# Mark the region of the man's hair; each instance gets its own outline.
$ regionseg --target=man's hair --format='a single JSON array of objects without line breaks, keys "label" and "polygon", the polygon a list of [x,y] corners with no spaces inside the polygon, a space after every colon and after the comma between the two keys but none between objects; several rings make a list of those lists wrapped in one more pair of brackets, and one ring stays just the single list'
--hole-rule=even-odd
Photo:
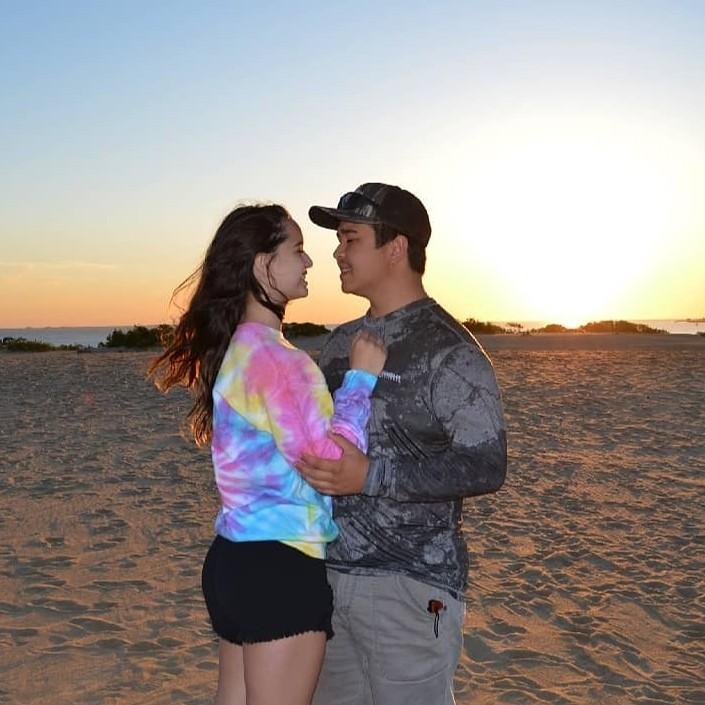
[{"label": "man's hair", "polygon": [[[405,235],[408,245],[407,251],[410,268],[421,275],[424,275],[426,259],[425,246],[420,243],[414,238]],[[376,246],[378,248],[394,239],[398,234],[402,234],[395,228],[386,224],[373,224]]]}]

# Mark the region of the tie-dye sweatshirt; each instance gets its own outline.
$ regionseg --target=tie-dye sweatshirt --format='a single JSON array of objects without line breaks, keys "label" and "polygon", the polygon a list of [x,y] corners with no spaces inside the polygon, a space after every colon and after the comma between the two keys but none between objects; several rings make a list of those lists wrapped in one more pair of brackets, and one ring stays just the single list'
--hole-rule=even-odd
[{"label": "tie-dye sweatshirt", "polygon": [[363,451],[367,449],[366,427],[370,410],[370,396],[377,380],[377,376],[361,370],[349,370],[333,401],[321,371],[308,354],[289,344],[278,330],[259,323],[247,322],[238,326],[226,352],[213,389],[213,415],[212,458],[222,505],[215,522],[216,533],[233,541],[279,540],[315,557],[325,557],[325,545],[337,536],[338,530],[332,518],[332,498],[320,494],[303,479],[292,464],[305,452],[318,457],[339,458],[342,450],[327,436],[330,429],[344,436]]}]

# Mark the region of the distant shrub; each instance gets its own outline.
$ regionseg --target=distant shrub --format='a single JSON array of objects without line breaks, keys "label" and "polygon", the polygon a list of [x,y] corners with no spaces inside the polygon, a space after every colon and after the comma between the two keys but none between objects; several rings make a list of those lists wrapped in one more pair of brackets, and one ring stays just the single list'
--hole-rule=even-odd
[{"label": "distant shrub", "polygon": [[36,352],[59,351],[77,351],[83,347],[76,344],[67,345],[65,344],[57,346],[42,341],[32,340],[28,340],[22,337],[18,338],[6,337],[0,340],[0,349],[15,352]]},{"label": "distant shrub", "polygon": [[154,328],[149,328],[145,326],[133,326],[133,328],[127,331],[115,329],[108,335],[104,343],[100,343],[100,347],[115,348],[120,348],[141,349],[161,346],[163,338],[167,335],[166,328],[171,332],[171,327],[164,324]]},{"label": "distant shrub", "polygon": [[56,349],[53,345],[43,342],[35,340],[29,340],[21,337],[19,338],[3,338],[2,342],[2,346],[9,351],[16,352],[44,352]]},{"label": "distant shrub", "polygon": [[472,318],[468,318],[461,323],[469,332],[476,334],[501,334],[511,332],[501,326],[490,322],[482,322]]},{"label": "distant shrub", "polygon": [[[104,342],[98,345],[102,348],[114,348],[143,349],[155,347],[168,347],[174,335],[174,326],[167,324],[161,324],[155,327],[140,326],[136,325],[127,331],[116,329],[109,334]],[[329,332],[325,326],[311,323],[285,323],[283,327],[283,333],[288,337],[308,337],[328,334]]]},{"label": "distant shrub", "polygon": [[581,326],[579,330],[590,333],[622,333],[655,334],[668,334],[665,330],[653,328],[645,324],[635,323],[623,320],[604,320],[597,322],[590,322]]},{"label": "distant shrub", "polygon": [[173,338],[174,332],[174,326],[167,324],[160,324],[156,329],[157,337],[162,347],[167,347],[171,342]]},{"label": "distant shrub", "polygon": [[560,324],[549,324],[541,328],[536,329],[532,332],[541,333],[558,333],[575,332],[575,329],[570,329]]},{"label": "distant shrub", "polygon": [[665,330],[653,328],[647,325],[621,320],[617,321],[611,320],[605,320],[597,322],[590,322],[575,328],[568,328],[559,324],[550,324],[538,329],[533,329],[531,333],[619,333],[642,334],[668,334]]},{"label": "distant shrub", "polygon": [[286,338],[305,337],[311,337],[328,334],[329,330],[325,326],[308,322],[303,323],[284,323],[282,327],[282,331]]}]

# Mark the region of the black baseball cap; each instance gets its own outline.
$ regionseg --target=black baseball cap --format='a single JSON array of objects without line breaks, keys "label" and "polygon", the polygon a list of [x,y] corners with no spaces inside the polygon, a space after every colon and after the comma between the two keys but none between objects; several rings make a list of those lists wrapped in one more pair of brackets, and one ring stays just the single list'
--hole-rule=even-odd
[{"label": "black baseball cap", "polygon": [[364,183],[354,191],[346,193],[341,197],[336,208],[313,206],[309,209],[309,217],[316,224],[324,228],[336,230],[341,221],[370,224],[384,224],[394,228],[400,233],[426,246],[430,238],[431,228],[427,212],[421,201],[411,193],[397,186],[380,183]]}]

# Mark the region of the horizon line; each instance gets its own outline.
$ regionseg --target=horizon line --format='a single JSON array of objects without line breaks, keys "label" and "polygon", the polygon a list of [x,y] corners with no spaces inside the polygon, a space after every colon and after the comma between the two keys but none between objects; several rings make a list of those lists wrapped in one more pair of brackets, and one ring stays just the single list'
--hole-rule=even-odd
[{"label": "horizon line", "polygon": [[[131,328],[136,326],[155,327],[162,325],[175,325],[174,321],[170,323],[163,322],[156,323],[134,323],[81,324],[77,325],[6,325],[0,324],[0,330],[25,330],[74,328],[116,328],[120,329]],[[651,318],[643,317],[614,317],[591,319],[586,322],[617,321],[625,321],[629,322],[640,321],[671,321],[675,323],[705,323],[705,316],[699,317],[675,317],[666,317]],[[523,319],[517,318],[486,318],[482,319],[468,316],[458,321],[472,319],[479,322],[496,323],[540,323],[557,324],[548,318]],[[353,319],[346,319],[341,321],[318,323],[309,320],[283,321],[287,323],[312,323],[325,326],[336,326]],[[560,326],[565,324],[556,323]]]}]

